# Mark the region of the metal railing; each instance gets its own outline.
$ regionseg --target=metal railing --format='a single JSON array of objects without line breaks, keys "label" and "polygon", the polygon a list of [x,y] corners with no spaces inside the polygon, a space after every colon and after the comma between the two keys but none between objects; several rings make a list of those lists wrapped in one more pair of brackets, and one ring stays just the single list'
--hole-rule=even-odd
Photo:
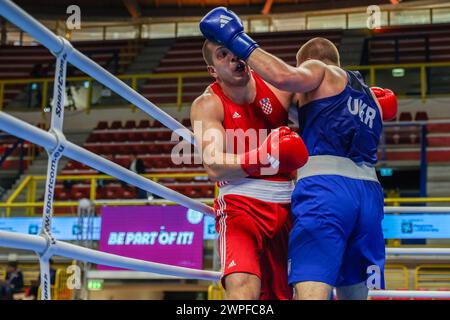
[{"label": "metal railing", "polygon": [[[187,72],[185,73],[172,73],[150,74],[136,74],[118,75],[117,78],[129,82],[132,89],[139,91],[138,84],[138,80],[165,79],[172,79],[176,80],[177,86],[176,104],[180,110],[182,107],[183,85],[184,79],[187,78],[204,77],[209,75],[205,72]],[[4,109],[5,105],[4,100],[5,86],[10,85],[15,85],[19,84],[28,85],[35,83],[41,84],[42,92],[40,105],[42,110],[46,109],[49,102],[48,98],[49,94],[49,89],[53,84],[55,78],[48,78],[4,79],[0,79],[0,111]],[[66,82],[84,82],[84,85],[87,89],[87,93],[85,99],[86,109],[86,113],[89,114],[92,106],[92,92],[94,79],[90,77],[68,77]],[[135,111],[136,107],[132,104],[132,110]]]},{"label": "metal railing", "polygon": [[[198,23],[202,17],[188,17],[172,18],[147,18],[136,22],[116,23],[101,22],[97,23],[91,22],[84,22],[80,30],[70,30],[64,21],[49,21],[44,24],[58,35],[64,36],[71,40],[99,40],[122,39],[141,39],[168,38],[199,35]],[[241,18],[247,31],[252,32],[294,31],[320,29],[341,29],[366,28],[369,15],[364,7],[352,10],[332,10],[321,12],[299,12],[284,14],[272,14],[264,16],[258,15],[243,15]],[[397,26],[408,24],[425,24],[446,23],[450,22],[450,7],[426,8],[402,8],[392,9],[380,5],[380,27]],[[10,42],[20,44],[33,42],[25,32],[8,25],[7,34]],[[417,19],[418,15],[422,19]]]},{"label": "metal railing", "polygon": [[[40,175],[27,175],[23,181],[5,202],[0,204],[0,208],[6,208],[5,217],[11,217],[11,208],[25,208],[27,216],[40,215],[36,214],[34,209],[42,207],[44,203],[41,201],[37,201],[37,185],[39,181],[46,181],[46,176]],[[161,204],[168,205],[175,203],[165,200],[144,201],[140,200],[131,200],[121,199],[120,201],[108,200],[96,200],[97,182],[100,180],[118,180],[110,175],[61,175],[56,178],[57,181],[88,181],[90,190],[89,193],[89,199],[96,205],[112,205],[116,206],[137,205]],[[157,183],[162,179],[166,179],[208,177],[207,173],[165,173],[163,174],[144,174],[143,176]],[[79,201],[55,201],[53,206],[58,208],[71,207],[78,207]],[[26,192],[26,202],[16,202],[16,200],[22,192]],[[212,204],[213,200],[203,199],[204,204]],[[218,194],[217,186],[215,186],[215,194]]]},{"label": "metal railing", "polygon": [[[417,95],[409,95],[398,91],[397,94],[400,99],[410,97],[418,96],[424,101],[429,97],[450,95],[450,94],[440,94],[438,95],[429,93],[429,83],[427,74],[431,68],[450,68],[450,61],[448,62],[417,63],[399,64],[369,65],[367,66],[349,66],[345,69],[356,71],[360,71],[364,74],[367,73],[367,83],[371,86],[383,86],[383,82],[377,81],[377,71],[383,71],[401,68],[409,70],[419,70],[420,90]],[[210,75],[206,72],[182,72],[178,73],[137,74],[118,75],[117,78],[130,83],[132,89],[139,91],[139,81],[159,79],[173,79],[176,81],[177,93],[173,103],[170,105],[176,105],[180,111],[183,105],[184,82],[186,78],[208,77]],[[4,101],[5,87],[9,85],[18,85],[16,84],[30,85],[34,83],[40,83],[42,88],[41,103],[42,111],[47,107],[49,93],[49,89],[55,78],[27,78],[25,79],[0,79],[0,111],[4,109],[5,105]],[[86,113],[90,113],[92,106],[91,102],[94,79],[90,77],[68,77],[67,81],[72,83],[75,82],[84,82],[87,89],[86,100]],[[136,110],[134,106],[131,110]]]}]

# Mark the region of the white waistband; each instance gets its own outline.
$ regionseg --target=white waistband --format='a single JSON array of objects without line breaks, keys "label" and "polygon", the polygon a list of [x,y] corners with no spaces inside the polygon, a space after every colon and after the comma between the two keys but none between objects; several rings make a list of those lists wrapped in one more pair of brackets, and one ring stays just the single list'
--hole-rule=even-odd
[{"label": "white waistband", "polygon": [[322,175],[338,175],[351,178],[363,180],[378,181],[375,168],[365,164],[359,165],[352,161],[351,159],[342,157],[325,155],[319,156],[310,156],[306,165],[298,170],[298,180],[311,176]]},{"label": "white waistband", "polygon": [[291,195],[294,188],[294,181],[275,181],[260,179],[253,179],[245,178],[238,180],[229,182],[219,188],[219,197],[222,196],[231,194],[236,195],[240,195],[257,199],[263,201],[275,203],[291,203]]}]

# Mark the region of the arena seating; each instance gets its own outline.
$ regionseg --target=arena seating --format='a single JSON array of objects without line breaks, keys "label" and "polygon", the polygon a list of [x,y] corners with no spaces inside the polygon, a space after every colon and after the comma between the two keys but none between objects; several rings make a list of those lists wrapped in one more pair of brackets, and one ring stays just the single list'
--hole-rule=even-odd
[{"label": "arena seating", "polygon": [[[136,155],[143,160],[146,168],[146,173],[174,173],[205,172],[199,159],[188,157],[186,163],[175,165],[172,160],[171,155],[172,148],[178,141],[178,135],[175,141],[171,141],[172,131],[166,128],[160,123],[156,121],[151,123],[147,120],[142,120],[138,123],[131,121],[113,121],[109,124],[103,120],[99,122],[88,138],[83,147],[119,164],[127,169],[130,165],[132,155]],[[175,179],[168,178],[159,181],[168,187],[192,198],[214,198],[214,183],[204,179],[179,178]],[[101,199],[132,199],[136,197],[136,189],[114,181],[106,180],[103,187],[97,188],[96,198]],[[56,200],[77,200],[83,198],[89,198],[90,190],[89,182],[75,181],[69,190],[62,184],[56,185],[55,196]],[[97,172],[85,165],[75,161],[69,161],[61,173],[66,175],[97,174]],[[181,120],[185,125],[189,126],[189,119]]]},{"label": "arena seating", "polygon": [[[55,58],[47,49],[42,46],[3,46],[0,52],[0,79],[12,79],[29,78],[33,69],[37,64],[41,64],[44,72],[43,77],[52,77],[54,74],[54,68]],[[113,73],[120,73],[134,58],[142,44],[134,41],[126,40],[107,40],[100,43],[91,41],[85,42],[74,42],[73,45],[92,59]],[[5,106],[10,101],[14,99],[18,94],[24,90],[25,86],[20,84],[5,85],[4,100]],[[70,76],[80,76],[85,75],[80,71],[75,68]]]},{"label": "arena seating", "polygon": [[[414,115],[410,112],[401,112],[398,118],[398,122],[425,121],[430,120],[426,126],[427,134],[427,160],[429,163],[438,162],[450,162],[450,119],[428,119],[428,114],[424,111],[417,111]],[[415,160],[419,161],[421,156],[421,131],[420,126],[401,126],[397,127],[387,127],[384,129],[387,149],[385,161],[406,161]],[[379,156],[382,156],[380,150]]]},{"label": "arena seating", "polygon": [[[283,59],[290,64],[295,65],[295,55],[299,47],[304,43],[313,37],[321,36],[326,37],[332,41],[339,47],[342,35],[342,30],[332,30],[328,31],[303,31],[289,32],[261,33],[252,35],[258,43],[272,53]],[[203,59],[201,50],[204,39],[200,37],[192,37],[188,38],[178,38],[171,48],[160,62],[159,66],[154,71],[154,73],[195,72],[206,72],[206,67]],[[177,103],[177,78],[170,79],[153,79],[148,81],[140,87],[140,92],[147,98],[156,104],[173,103]],[[195,98],[201,94],[212,81],[212,77],[187,77],[183,79],[183,91],[182,102],[191,103]]]},{"label": "arena seating", "polygon": [[368,64],[406,63],[419,62],[431,61],[430,62],[450,61],[450,26],[446,24],[434,24],[432,25],[424,25],[404,26],[388,27],[375,30],[372,38],[369,42],[369,59]]}]

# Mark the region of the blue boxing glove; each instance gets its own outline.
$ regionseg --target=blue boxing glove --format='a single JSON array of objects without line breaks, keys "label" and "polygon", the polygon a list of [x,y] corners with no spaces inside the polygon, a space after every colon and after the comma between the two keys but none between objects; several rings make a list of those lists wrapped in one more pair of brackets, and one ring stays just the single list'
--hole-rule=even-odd
[{"label": "blue boxing glove", "polygon": [[233,12],[224,7],[217,7],[204,16],[199,25],[202,34],[210,41],[222,44],[241,59],[246,60],[255,49],[259,47],[258,44],[245,33],[242,23],[238,16]]}]

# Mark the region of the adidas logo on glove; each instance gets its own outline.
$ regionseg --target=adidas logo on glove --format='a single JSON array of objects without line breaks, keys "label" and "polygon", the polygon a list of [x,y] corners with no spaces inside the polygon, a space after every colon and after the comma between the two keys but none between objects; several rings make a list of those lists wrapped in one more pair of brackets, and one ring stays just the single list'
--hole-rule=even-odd
[{"label": "adidas logo on glove", "polygon": [[228,16],[222,15],[220,15],[220,28],[222,28],[232,20],[234,19]]}]

